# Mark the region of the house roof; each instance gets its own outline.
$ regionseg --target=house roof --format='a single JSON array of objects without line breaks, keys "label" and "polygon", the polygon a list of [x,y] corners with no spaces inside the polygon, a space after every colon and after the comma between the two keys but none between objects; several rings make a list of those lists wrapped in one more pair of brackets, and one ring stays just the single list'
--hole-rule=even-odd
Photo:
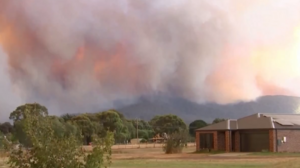
[{"label": "house roof", "polygon": [[219,123],[213,124],[196,130],[208,131],[213,130],[227,130],[248,129],[270,129],[291,128],[299,128],[300,130],[300,114],[281,114],[261,113],[258,113],[238,119],[235,120],[233,119],[226,120]]},{"label": "house roof", "polygon": [[228,130],[237,129],[237,120],[229,119],[230,120],[226,120],[218,123],[212,124],[202,128],[196,130]]}]

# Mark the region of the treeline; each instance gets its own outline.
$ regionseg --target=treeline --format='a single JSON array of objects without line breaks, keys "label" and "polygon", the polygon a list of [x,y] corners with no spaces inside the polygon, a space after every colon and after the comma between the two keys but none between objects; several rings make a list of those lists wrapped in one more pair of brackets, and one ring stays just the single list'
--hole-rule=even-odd
[{"label": "treeline", "polygon": [[[10,115],[9,119],[12,120],[12,124],[7,122],[0,124],[0,134],[4,135],[8,141],[20,143],[27,146],[31,145],[30,139],[26,135],[24,131],[26,126],[23,121],[27,114],[48,117],[51,119],[52,127],[56,135],[62,137],[72,134],[82,135],[82,143],[86,145],[91,143],[93,135],[105,136],[106,132],[109,131],[114,133],[115,143],[128,143],[132,139],[139,137],[144,141],[150,141],[154,136],[159,135],[161,136],[165,133],[169,135],[178,132],[189,130],[191,138],[195,136],[195,130],[208,125],[209,124],[202,120],[196,120],[188,125],[179,117],[172,114],[156,116],[149,121],[132,119],[125,118],[123,114],[114,109],[96,113],[85,113],[77,115],[67,114],[60,116],[52,116],[48,115],[48,109],[44,106],[37,103],[25,104],[17,107]],[[212,122],[215,123],[225,120],[217,118]],[[27,110],[27,113],[24,111]]]}]

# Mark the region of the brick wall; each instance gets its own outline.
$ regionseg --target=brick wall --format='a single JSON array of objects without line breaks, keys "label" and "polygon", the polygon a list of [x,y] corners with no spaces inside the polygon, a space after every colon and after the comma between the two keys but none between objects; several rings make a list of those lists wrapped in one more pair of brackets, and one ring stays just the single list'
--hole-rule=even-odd
[{"label": "brick wall", "polygon": [[281,139],[284,137],[286,137],[287,142],[286,143],[282,143],[278,145],[278,152],[300,152],[300,130],[277,130],[277,139],[283,140]]},{"label": "brick wall", "polygon": [[275,130],[269,130],[269,151],[272,152],[276,152],[276,141],[275,134]]},{"label": "brick wall", "polygon": [[240,152],[240,135],[239,131],[235,131],[234,134],[235,137],[234,142],[235,143],[234,146],[234,151],[236,152]]},{"label": "brick wall", "polygon": [[[286,143],[282,143],[277,146],[278,153],[279,152],[300,152],[300,130],[277,130],[277,139],[276,139],[276,135],[275,130],[269,130],[269,151],[272,152],[276,152],[276,150],[277,140],[278,139],[282,140],[283,137],[286,137],[287,141]],[[229,131],[224,132],[210,131],[199,131],[197,132],[196,133],[196,150],[199,151],[200,149],[200,134],[203,133],[213,133],[214,135],[214,140],[213,138],[214,144],[213,149],[216,150],[226,151],[229,152],[230,150],[230,141]],[[233,131],[234,137],[234,146],[233,151],[238,152],[240,152],[240,135],[239,131]]]},{"label": "brick wall", "polygon": [[224,131],[220,132],[216,131],[199,131],[197,132],[196,133],[196,150],[199,151],[200,149],[200,134],[208,133],[212,133],[214,134],[213,138],[214,144],[213,149],[219,151],[225,151],[229,152],[231,151],[231,147],[230,142],[231,144],[230,137],[230,132],[228,131]]},{"label": "brick wall", "polygon": [[218,150],[221,151],[225,151],[225,132],[219,132],[218,135]]},{"label": "brick wall", "polygon": [[225,150],[226,152],[230,152],[232,150],[230,149],[231,147],[230,143],[231,145],[230,134],[229,136],[230,132],[229,131],[225,131],[225,138],[224,136],[225,140]]},{"label": "brick wall", "polygon": [[217,151],[218,149],[218,133],[216,130],[214,133],[214,150]]},{"label": "brick wall", "polygon": [[196,141],[195,139],[196,143],[196,151],[199,151],[200,149],[200,132],[197,132],[196,130]]}]

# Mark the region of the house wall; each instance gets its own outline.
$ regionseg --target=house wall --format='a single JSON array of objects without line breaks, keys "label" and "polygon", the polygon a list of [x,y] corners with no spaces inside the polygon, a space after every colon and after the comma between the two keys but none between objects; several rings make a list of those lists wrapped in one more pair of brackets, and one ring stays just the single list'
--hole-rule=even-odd
[{"label": "house wall", "polygon": [[213,148],[214,150],[230,152],[231,151],[231,147],[230,142],[231,144],[230,137],[230,132],[228,131],[199,131],[197,132],[196,133],[196,149],[197,151],[201,150],[200,147],[200,134],[209,133],[213,133],[214,135],[214,144]]},{"label": "house wall", "polygon": [[213,137],[214,145],[213,149],[216,150],[218,150],[218,132],[216,131],[197,131],[196,134],[196,151],[200,151],[201,150],[200,147],[200,134],[211,133],[213,133]]},{"label": "house wall", "polygon": [[218,132],[218,150],[221,151],[225,151],[225,132]]},{"label": "house wall", "polygon": [[[242,131],[236,130],[238,131],[233,131],[232,134],[234,135],[233,138],[232,143],[234,148],[233,149],[234,152],[239,152],[241,151],[240,147],[241,149],[241,144],[240,139],[241,141],[240,132]],[[275,136],[276,138],[275,131],[276,130],[269,130],[269,151],[271,152],[275,152],[276,150],[276,141]]]},{"label": "house wall", "polygon": [[[300,130],[277,130],[277,139],[283,140],[281,139],[284,137],[286,137],[287,142],[285,143],[278,144],[278,152],[300,152]],[[275,137],[274,139],[276,139]]]},{"label": "house wall", "polygon": [[225,144],[225,151],[227,152],[231,152],[231,146],[232,140],[231,142],[230,136],[231,132],[229,131],[225,131],[225,138],[224,136],[225,140],[224,138]]},{"label": "house wall", "polygon": [[264,150],[270,151],[270,141],[269,130],[261,129],[256,129],[254,130],[239,130],[240,134],[240,151],[243,152],[260,152]]},{"label": "house wall", "polygon": [[269,151],[272,152],[276,152],[276,145],[277,141],[276,143],[276,137],[275,130],[269,130]]},{"label": "house wall", "polygon": [[[240,143],[241,145],[240,139],[241,141],[240,134],[241,130],[235,130],[237,131],[232,131],[232,136],[230,136],[230,132],[228,131],[197,131],[196,134],[196,150],[199,151],[200,149],[200,134],[203,133],[213,133],[214,135],[214,144],[213,149],[215,150],[222,151],[231,152],[231,144],[230,146],[231,142],[233,146],[232,152],[240,152]],[[277,139],[282,139],[284,136],[287,137],[287,143],[280,144],[277,148],[278,152],[300,152],[300,145],[296,145],[300,143],[300,130],[277,130]],[[272,152],[276,152],[276,147],[277,143],[276,136],[276,131],[274,130],[270,130],[268,131],[269,135],[269,151]],[[234,139],[231,140],[230,137]]]},{"label": "house wall", "polygon": [[234,140],[234,151],[236,152],[240,152],[240,132],[239,131],[235,131],[234,134],[235,139]]}]

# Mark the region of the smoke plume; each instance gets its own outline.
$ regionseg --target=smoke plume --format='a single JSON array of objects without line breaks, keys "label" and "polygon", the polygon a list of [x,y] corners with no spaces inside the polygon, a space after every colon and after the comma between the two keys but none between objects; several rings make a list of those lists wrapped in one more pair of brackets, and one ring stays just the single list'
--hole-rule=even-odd
[{"label": "smoke plume", "polygon": [[[131,103],[141,96],[148,95],[162,94],[181,97],[200,103],[210,102],[225,103],[253,100],[262,95],[300,95],[299,85],[300,79],[300,0],[221,0],[217,1],[205,0],[154,0],[148,1],[138,0],[63,0],[59,1],[47,0],[0,0],[0,44],[5,52],[0,55],[2,67],[8,65],[8,72],[1,79],[1,88],[8,92],[7,86],[3,88],[3,82],[11,81],[11,85],[15,88],[13,92],[1,95],[1,99],[11,102],[7,95],[18,95],[23,102],[39,102],[47,106],[54,113],[95,111],[95,110],[114,107],[116,102]],[[4,108],[5,113],[11,112]]]}]

